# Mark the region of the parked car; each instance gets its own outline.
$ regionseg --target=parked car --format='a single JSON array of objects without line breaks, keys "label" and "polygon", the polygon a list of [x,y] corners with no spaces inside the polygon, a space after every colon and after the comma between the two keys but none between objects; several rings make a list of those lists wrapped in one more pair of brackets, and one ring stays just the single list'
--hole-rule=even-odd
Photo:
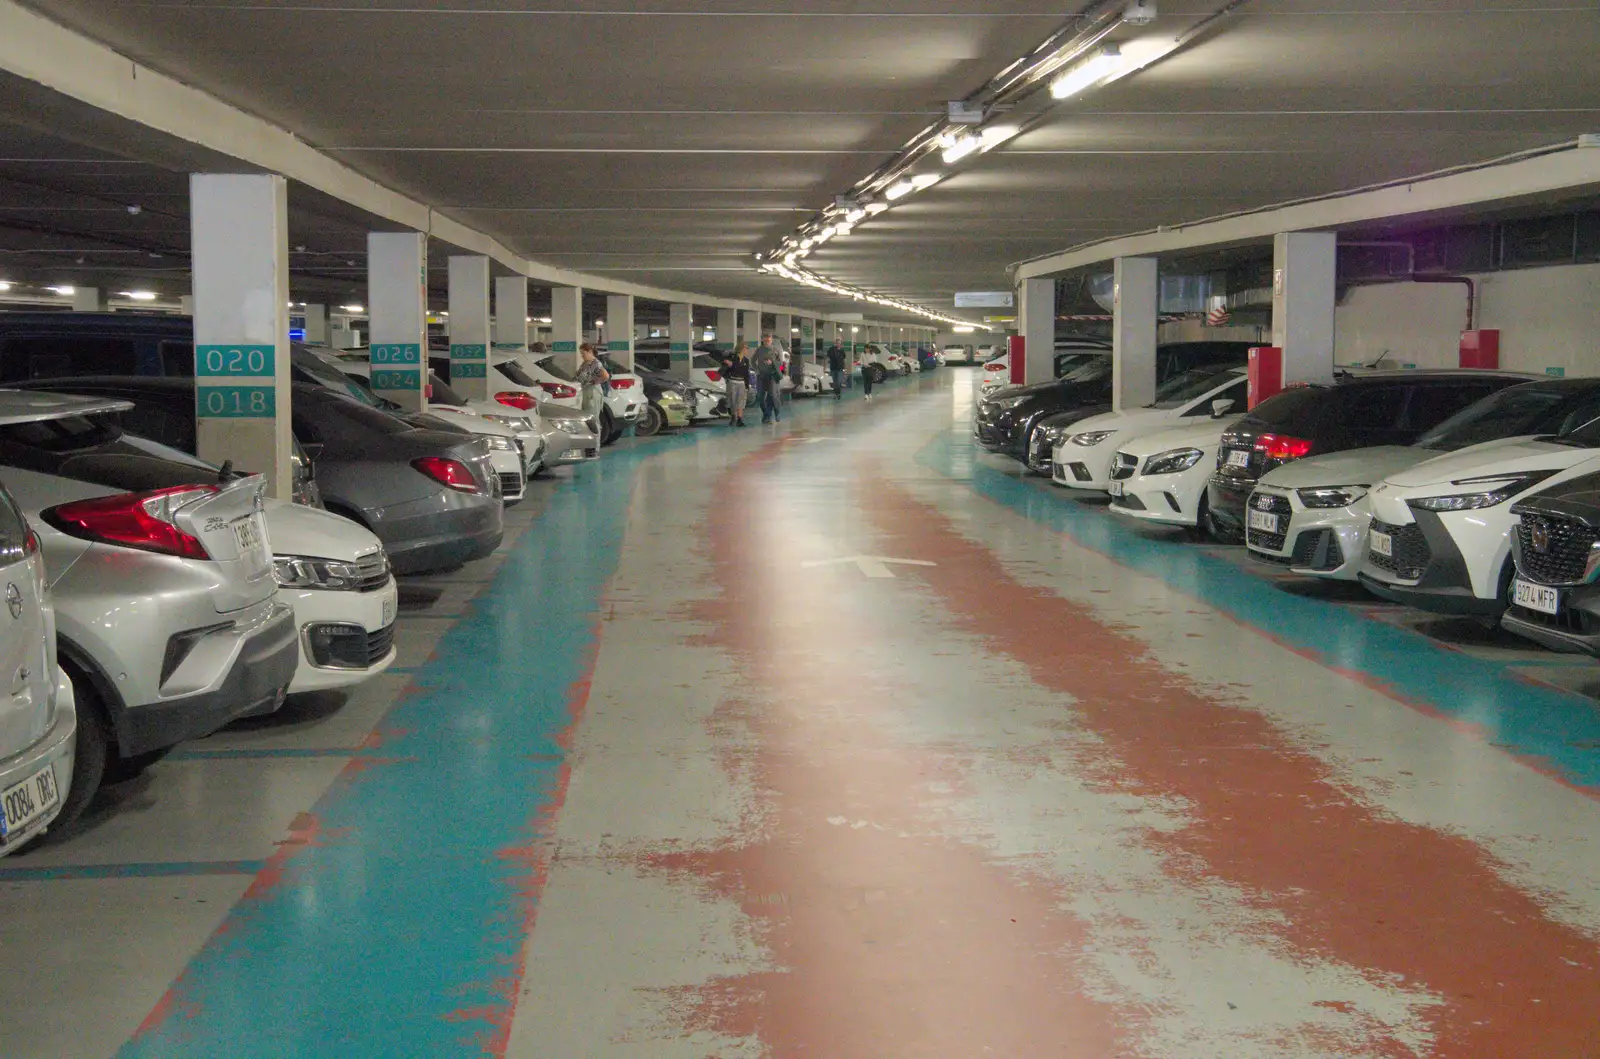
[{"label": "parked car", "polygon": [[[499,479],[490,462],[486,442],[473,435],[416,428],[395,417],[319,386],[296,382],[293,392],[292,426],[295,438],[312,454],[317,484],[326,508],[370,529],[382,542],[394,573],[402,575],[453,568],[491,554],[502,539],[503,519]],[[75,393],[131,401],[143,436],[188,454],[196,449],[193,380],[107,377],[73,381]]]},{"label": "parked car", "polygon": [[[722,363],[715,348],[702,345],[694,346],[689,381],[700,390],[713,394],[719,400],[712,402],[710,414],[697,413],[696,419],[726,416],[726,384],[721,375]],[[645,340],[635,343],[635,365],[671,376],[671,355],[668,343],[661,340]],[[721,412],[715,411],[719,401],[721,405]]]},{"label": "parked car", "polygon": [[1046,418],[1031,443],[1029,466],[1038,473],[1051,475],[1056,483],[1073,489],[1103,491],[1109,486],[1112,461],[1118,447],[1127,439],[1180,424],[1185,419],[1208,418],[1231,411],[1243,412],[1248,400],[1248,381],[1245,368],[1200,367],[1176,374],[1158,389],[1154,403],[1147,407],[1107,413],[1079,421],[1068,430]]},{"label": "parked car", "polygon": [[[516,360],[491,355],[490,379],[495,401],[508,408],[523,411],[537,410],[546,444],[545,466],[579,463],[599,458],[601,445],[599,420],[570,405],[541,400],[539,395],[547,384],[535,381]],[[576,388],[563,383],[557,385],[576,394]]]},{"label": "parked car", "polygon": [[668,429],[677,429],[688,426],[692,422],[691,403],[696,399],[695,388],[691,384],[639,367],[636,372],[641,380],[648,407],[635,426],[636,436],[649,437]]},{"label": "parked car", "polygon": [[1380,446],[1311,457],[1281,466],[1261,477],[1249,501],[1247,541],[1252,557],[1289,566],[1293,572],[1338,580],[1355,580],[1367,551],[1367,533],[1371,512],[1365,496],[1374,484],[1429,459],[1482,443],[1520,436],[1565,433],[1600,416],[1600,378],[1542,379],[1505,388],[1461,410],[1409,446]]},{"label": "parked car", "polygon": [[[8,695],[0,705],[0,858],[16,851],[48,828],[63,810],[63,792],[72,789],[77,720],[73,686],[57,662],[56,618],[39,537],[32,531],[12,496],[0,485],[0,578],[6,582],[5,593],[11,620],[0,633],[0,654],[7,671],[17,676]],[[9,415],[0,410],[0,428],[27,421],[28,411],[18,420],[14,403]]]},{"label": "parked car", "polygon": [[[1057,336],[1053,352],[1053,378],[1061,379],[1092,359],[1101,356],[1110,356],[1111,342],[1098,338],[1082,336]],[[1008,345],[988,347],[992,352],[982,363],[982,375],[977,396],[983,396],[995,390],[1014,385],[1011,381],[1011,359]]]},{"label": "parked car", "polygon": [[123,434],[114,414],[127,408],[125,400],[0,390],[0,478],[32,526],[52,581],[59,662],[72,682],[78,714],[73,770],[53,833],[67,832],[102,784],[135,775],[181,741],[209,734],[235,718],[276,710],[295,675],[298,653],[292,609],[278,600],[263,509],[264,478],[225,472]]},{"label": "parked car", "polygon": [[1341,377],[1332,385],[1295,386],[1264,401],[1249,413],[1225,436],[1208,490],[1208,516],[1218,537],[1241,542],[1245,537],[1248,498],[1262,476],[1280,465],[1309,456],[1383,445],[1410,445],[1427,431],[1474,402],[1530,377],[1491,371],[1432,371],[1404,370]]},{"label": "parked car", "polygon": [[966,365],[973,365],[976,361],[976,355],[974,347],[970,345],[947,345],[942,350],[946,364],[952,365],[959,364]]},{"label": "parked car", "polygon": [[1490,442],[1426,461],[1381,480],[1367,495],[1372,514],[1365,557],[1357,578],[1377,596],[1431,612],[1472,616],[1498,623],[1507,605],[1514,567],[1510,552],[1510,535],[1515,518],[1510,503],[1537,488],[1550,489],[1600,466],[1600,423],[1593,422],[1565,434]]},{"label": "parked car", "polygon": [[1600,472],[1591,471],[1531,494],[1512,505],[1513,523],[1511,543],[1515,572],[1507,608],[1500,622],[1506,630],[1557,651],[1600,656]]},{"label": "parked car", "polygon": [[[560,355],[548,353],[503,353],[491,358],[504,373],[516,377],[518,368],[526,380],[521,384],[531,392],[535,387],[546,395],[546,400],[576,409],[581,407],[581,390],[574,373],[565,366]],[[635,374],[618,369],[611,372],[610,388],[604,397],[597,421],[601,445],[608,445],[620,438],[627,427],[636,423],[646,404],[639,378]]]},{"label": "parked car", "polygon": [[1135,437],[1124,443],[1115,455],[1109,490],[1112,513],[1146,521],[1185,527],[1203,537],[1211,534],[1211,521],[1206,518],[1207,486],[1222,437],[1241,417],[1226,415]]}]

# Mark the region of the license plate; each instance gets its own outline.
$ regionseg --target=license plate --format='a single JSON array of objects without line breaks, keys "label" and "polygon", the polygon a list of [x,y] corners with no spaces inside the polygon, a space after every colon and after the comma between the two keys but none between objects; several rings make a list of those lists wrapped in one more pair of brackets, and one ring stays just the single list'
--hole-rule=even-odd
[{"label": "license plate", "polygon": [[256,552],[264,552],[264,537],[254,515],[232,522],[232,527],[238,549],[241,555],[245,555]]},{"label": "license plate", "polygon": [[1270,534],[1278,534],[1278,515],[1274,513],[1251,510],[1247,513],[1248,528]]},{"label": "license plate", "polygon": [[3,819],[0,823],[0,839],[21,830],[57,804],[59,797],[53,765],[48,765],[26,779],[0,791],[0,806],[3,810]]},{"label": "license plate", "polygon": [[1560,593],[1554,588],[1533,584],[1517,579],[1513,585],[1513,601],[1516,605],[1546,614],[1555,615],[1559,613]]},{"label": "license plate", "polygon": [[1393,554],[1392,538],[1389,534],[1373,531],[1369,536],[1370,548],[1373,554],[1392,558]]},{"label": "license plate", "polygon": [[1112,480],[1108,486],[1108,492],[1111,497],[1116,498],[1122,498],[1125,494],[1125,482],[1118,480]]},{"label": "license plate", "polygon": [[396,617],[397,603],[397,598],[385,598],[382,603],[382,627],[386,627],[393,623]]},{"label": "license plate", "polygon": [[1229,451],[1226,458],[1226,466],[1243,468],[1248,467],[1251,451],[1247,449],[1235,449]]}]

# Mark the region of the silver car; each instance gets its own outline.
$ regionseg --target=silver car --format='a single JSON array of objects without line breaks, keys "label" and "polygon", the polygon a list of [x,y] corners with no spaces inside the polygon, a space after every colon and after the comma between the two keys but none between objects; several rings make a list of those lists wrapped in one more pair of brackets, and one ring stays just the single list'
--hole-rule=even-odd
[{"label": "silver car", "polygon": [[276,709],[294,676],[299,655],[291,608],[279,602],[263,512],[263,478],[225,474],[151,442],[124,436],[113,413],[130,407],[123,401],[0,389],[0,478],[36,530],[54,598],[59,658],[73,684],[78,716],[74,765],[54,833],[58,834],[83,811],[101,783],[135,775],[179,742],[211,733],[237,717]]}]

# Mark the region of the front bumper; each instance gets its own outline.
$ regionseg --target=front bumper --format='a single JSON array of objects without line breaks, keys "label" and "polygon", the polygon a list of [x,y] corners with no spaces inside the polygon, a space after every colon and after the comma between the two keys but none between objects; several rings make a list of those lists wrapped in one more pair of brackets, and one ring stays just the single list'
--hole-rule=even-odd
[{"label": "front bumper", "polygon": [[[1414,523],[1390,524],[1381,522],[1376,514],[1369,525],[1368,546],[1362,557],[1357,579],[1378,597],[1433,613],[1498,619],[1506,609],[1506,587],[1510,578],[1509,544],[1504,557],[1490,561],[1494,574],[1484,578],[1489,596],[1477,594],[1468,562],[1438,513],[1413,509]],[[1370,547],[1371,533],[1380,529],[1390,532],[1397,556],[1386,559],[1375,554]],[[1480,519],[1483,511],[1464,513]]]},{"label": "front bumper", "polygon": [[1326,509],[1304,508],[1291,491],[1260,486],[1254,492],[1279,498],[1280,535],[1267,535],[1255,530],[1247,530],[1246,543],[1252,558],[1287,567],[1292,573],[1335,580],[1355,581],[1368,547],[1367,532],[1371,514],[1363,507],[1354,506]]},{"label": "front bumper", "polygon": [[1600,584],[1585,584],[1560,589],[1558,614],[1550,615],[1515,605],[1509,606],[1500,620],[1506,630],[1555,651],[1600,657]]},{"label": "front bumper", "polygon": [[1256,486],[1255,479],[1241,479],[1212,475],[1207,483],[1208,510],[1212,518],[1225,533],[1242,538],[1245,533],[1246,508],[1249,496]]},{"label": "front bumper", "polygon": [[1110,510],[1117,514],[1155,523],[1193,528],[1198,524],[1199,501],[1206,488],[1205,475],[1180,472],[1172,474],[1150,475],[1138,474],[1121,482],[1121,496],[1112,493]]},{"label": "front bumper", "polygon": [[[394,661],[393,628],[398,606],[398,588],[392,576],[383,587],[370,592],[301,589],[280,589],[279,598],[293,607],[299,650],[298,666],[288,692],[295,693],[344,687],[359,683],[385,670]],[[341,652],[332,655],[315,647],[313,642],[326,634],[323,627],[342,627],[360,631],[367,653],[364,665],[358,668],[347,665],[353,660]]]},{"label": "front bumper", "polygon": [[54,722],[41,740],[19,754],[0,762],[0,791],[25,780],[49,765],[53,765],[58,798],[55,806],[21,829],[0,839],[0,858],[10,853],[47,828],[59,813],[71,786],[74,764],[76,721],[75,695],[70,681],[58,667],[56,678]]}]

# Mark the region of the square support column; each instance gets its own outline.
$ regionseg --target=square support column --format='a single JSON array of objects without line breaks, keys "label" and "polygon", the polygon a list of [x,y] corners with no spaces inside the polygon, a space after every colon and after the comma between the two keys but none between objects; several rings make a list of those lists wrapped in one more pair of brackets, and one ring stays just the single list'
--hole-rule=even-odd
[{"label": "square support column", "polygon": [[107,306],[101,290],[94,287],[74,286],[72,296],[72,307],[74,312],[107,312]]},{"label": "square support column", "polygon": [[715,330],[717,347],[723,351],[733,351],[739,339],[738,324],[738,310],[730,308],[718,308],[717,313],[717,320]]},{"label": "square support column", "polygon": [[1311,232],[1289,232],[1274,236],[1273,312],[1273,345],[1283,350],[1283,383],[1332,383],[1334,363],[1337,233]]},{"label": "square support column", "polygon": [[309,345],[325,347],[329,341],[328,317],[326,304],[308,304],[303,307],[305,343]]},{"label": "square support column", "polygon": [[190,211],[194,309],[196,432],[197,456],[218,464],[231,461],[236,469],[265,475],[268,495],[288,501],[293,495],[290,370],[288,328],[288,256],[287,181],[278,175],[193,174],[190,180]]},{"label": "square support column", "polygon": [[1024,339],[1025,383],[1045,382],[1054,377],[1056,281],[1050,277],[1024,280],[1017,292],[1018,312],[1017,327],[1019,335]]},{"label": "square support column", "polygon": [[623,368],[631,372],[634,367],[635,306],[633,295],[607,295],[606,323],[607,351],[610,358]]},{"label": "square support column", "polygon": [[528,302],[528,282],[525,276],[500,276],[494,280],[494,311],[492,349],[501,353],[516,354],[527,352],[529,337]]},{"label": "square support column", "polygon": [[669,347],[669,373],[673,378],[683,381],[692,381],[693,350],[695,343],[693,320],[693,306],[688,303],[671,303],[669,307],[668,343]]},{"label": "square support column", "polygon": [[812,365],[819,365],[816,344],[816,322],[813,318],[803,317],[799,321],[800,331],[800,347],[804,355]]},{"label": "square support column", "polygon": [[743,310],[739,315],[739,337],[746,342],[749,349],[753,352],[759,344],[763,333],[762,322],[762,315],[760,311]]},{"label": "square support column", "polygon": [[490,399],[488,381],[488,349],[490,341],[490,264],[487,257],[474,255],[450,256],[448,263],[449,336],[450,344],[450,384],[469,400],[486,401]]},{"label": "square support column", "polygon": [[1157,384],[1156,344],[1159,301],[1159,261],[1149,257],[1129,257],[1114,259],[1113,315],[1113,410],[1119,411],[1147,406],[1154,402]]},{"label": "square support column", "polygon": [[427,237],[421,233],[380,232],[368,235],[368,309],[370,314],[369,339],[373,390],[409,411],[426,411],[423,364],[427,343],[426,309]]},{"label": "square support column", "polygon": [[582,288],[570,287],[556,287],[551,290],[552,306],[552,335],[550,349],[557,357],[558,362],[572,372],[576,372],[580,359],[577,346],[582,342]]}]

